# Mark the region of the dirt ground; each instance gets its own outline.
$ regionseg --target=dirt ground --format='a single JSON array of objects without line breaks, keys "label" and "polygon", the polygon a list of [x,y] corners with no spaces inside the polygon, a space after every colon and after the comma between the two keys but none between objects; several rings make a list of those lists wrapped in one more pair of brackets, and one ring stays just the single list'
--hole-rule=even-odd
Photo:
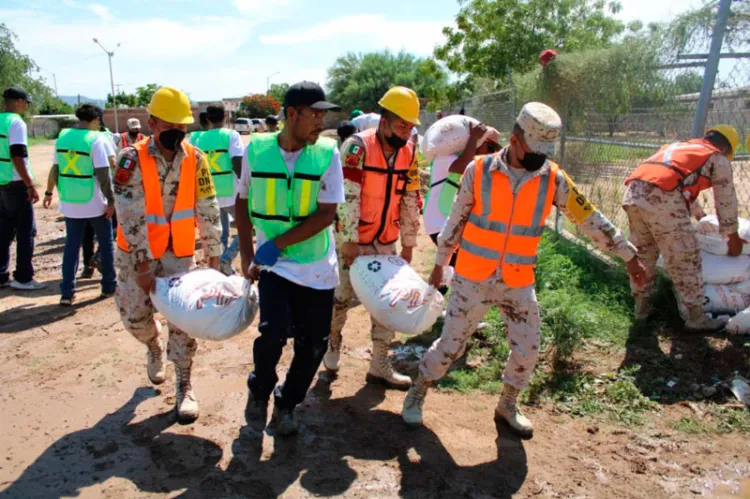
[{"label": "dirt ground", "polygon": [[[202,415],[196,423],[185,427],[174,423],[174,374],[170,365],[166,384],[151,388],[145,373],[145,349],[124,330],[112,300],[99,301],[98,279],[79,282],[79,302],[71,309],[58,306],[64,227],[58,211],[37,208],[38,234],[35,261],[38,280],[48,283],[47,290],[25,293],[0,289],[0,449],[0,497],[35,498],[72,496],[117,498],[154,497],[280,497],[429,498],[557,497],[561,498],[692,497],[750,497],[750,442],[743,435],[709,436],[683,434],[672,430],[669,423],[690,412],[685,406],[667,406],[645,427],[629,428],[569,417],[544,404],[524,409],[537,428],[533,441],[520,441],[492,421],[496,396],[432,391],[425,404],[425,428],[410,431],[401,423],[400,412],[404,394],[364,383],[370,353],[369,322],[362,306],[350,312],[340,375],[334,380],[321,371],[299,413],[302,429],[297,437],[284,439],[255,432],[245,425],[246,379],[252,368],[252,341],[258,336],[256,325],[228,342],[200,342],[194,378]],[[41,145],[30,148],[37,179],[44,184],[53,146]],[[416,252],[419,268],[427,268],[429,251]],[[282,373],[288,367],[292,352],[289,346],[278,368]],[[422,236],[420,245],[431,248],[431,241]],[[405,366],[414,374],[416,365]]]}]

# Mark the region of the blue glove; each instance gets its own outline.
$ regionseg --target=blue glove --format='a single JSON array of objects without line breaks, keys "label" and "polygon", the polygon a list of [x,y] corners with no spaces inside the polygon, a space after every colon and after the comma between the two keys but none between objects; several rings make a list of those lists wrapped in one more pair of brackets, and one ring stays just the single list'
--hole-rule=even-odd
[{"label": "blue glove", "polygon": [[254,258],[254,262],[260,265],[272,267],[278,261],[281,251],[275,244],[273,240],[268,241],[258,248]]}]

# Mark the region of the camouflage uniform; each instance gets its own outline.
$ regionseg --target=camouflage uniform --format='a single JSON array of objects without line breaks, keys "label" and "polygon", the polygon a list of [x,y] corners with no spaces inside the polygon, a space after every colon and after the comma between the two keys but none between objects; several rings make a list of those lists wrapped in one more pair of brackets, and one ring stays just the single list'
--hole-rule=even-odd
[{"label": "camouflage uniform", "polygon": [[[151,300],[136,283],[136,264],[151,261],[151,268],[156,277],[165,277],[193,269],[196,265],[194,257],[176,258],[170,247],[160,259],[154,260],[150,249],[146,222],[145,197],[137,151],[130,146],[122,150],[118,156],[114,190],[117,211],[120,225],[131,250],[129,254],[118,247],[116,254],[116,265],[119,271],[115,301],[126,329],[141,343],[147,344],[159,336],[160,329],[154,318],[154,310]],[[219,209],[206,158],[197,150],[196,200],[195,209],[197,223],[200,230],[202,247],[207,256],[220,256],[222,252],[220,237],[221,230]],[[180,178],[180,165],[186,153],[181,147],[170,165],[151,139],[148,146],[148,152],[155,160],[161,185],[165,217],[169,219],[172,213]],[[197,347],[196,340],[169,324],[168,359],[174,362],[189,361],[194,357]],[[199,183],[200,177],[208,180]],[[123,169],[128,171],[121,175]]]},{"label": "camouflage uniform", "polygon": [[[427,381],[438,380],[446,374],[451,364],[462,355],[467,342],[488,309],[496,304],[504,316],[511,353],[503,375],[503,381],[519,390],[527,386],[537,361],[540,342],[540,316],[534,286],[511,288],[504,283],[500,265],[494,274],[484,282],[476,282],[456,275],[452,281],[447,314],[441,336],[424,355],[419,371]],[[566,173],[561,168],[557,176],[553,203],[600,248],[611,252],[627,261],[635,256],[635,248],[626,241],[619,230],[586,200]],[[446,266],[460,244],[465,226],[474,204],[474,163],[467,167],[451,214],[439,236],[435,265]],[[511,168],[505,161],[508,147],[496,155],[490,170],[497,170],[508,176],[514,189],[549,170],[548,163],[535,173]]]},{"label": "camouflage uniform", "polygon": [[[360,155],[355,165],[344,160],[344,172],[345,202],[337,207],[337,225],[336,240],[337,248],[348,242],[359,243],[360,202],[361,184],[347,178],[347,169],[363,169],[365,155]],[[416,153],[408,174],[406,192],[401,199],[399,211],[402,247],[415,247],[420,224],[418,202],[418,196],[420,185]],[[331,339],[332,348],[339,349],[341,341],[341,332],[345,324],[348,310],[353,308],[355,295],[349,276],[349,266],[345,263],[343,258],[339,258],[340,283],[335,292]],[[360,246],[360,255],[396,255],[396,243],[384,245],[376,241],[371,244]],[[371,317],[371,336],[373,340],[392,341],[396,333],[380,324]],[[342,158],[348,158],[348,152],[356,145],[364,150],[364,144],[358,136],[354,135],[345,141],[341,148]],[[396,158],[395,154],[388,161],[391,165]]]},{"label": "camouflage uniform", "polygon": [[[633,180],[627,186],[622,203],[629,220],[630,240],[636,247],[647,272],[644,284],[640,286],[631,281],[632,292],[637,297],[648,297],[654,290],[657,260],[660,253],[664,256],[664,263],[684,306],[703,306],[702,262],[695,229],[690,220],[691,213],[699,217],[702,211],[697,201],[689,207],[680,190],[665,192],[656,186],[639,180]],[[683,183],[687,186],[694,184],[700,175],[711,180],[719,223],[720,233],[725,236],[737,231],[738,207],[730,161],[722,154],[713,154],[703,167],[686,178]]]}]

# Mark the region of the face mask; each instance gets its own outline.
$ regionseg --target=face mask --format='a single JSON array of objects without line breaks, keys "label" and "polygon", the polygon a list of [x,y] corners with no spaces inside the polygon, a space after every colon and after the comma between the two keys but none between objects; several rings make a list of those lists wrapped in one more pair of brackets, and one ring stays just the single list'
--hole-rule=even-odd
[{"label": "face mask", "polygon": [[174,128],[166,130],[160,133],[158,140],[162,147],[170,151],[176,151],[180,143],[185,139],[186,133],[179,129]]},{"label": "face mask", "polygon": [[518,159],[519,162],[524,169],[531,172],[539,170],[545,163],[547,159],[547,156],[543,154],[532,153],[526,152],[523,159]]},{"label": "face mask", "polygon": [[129,135],[134,138],[137,137],[140,132],[138,131],[129,131]]},{"label": "face mask", "polygon": [[407,140],[405,140],[394,134],[389,137],[386,137],[385,139],[389,146],[396,150],[397,150],[403,147],[407,144]]}]

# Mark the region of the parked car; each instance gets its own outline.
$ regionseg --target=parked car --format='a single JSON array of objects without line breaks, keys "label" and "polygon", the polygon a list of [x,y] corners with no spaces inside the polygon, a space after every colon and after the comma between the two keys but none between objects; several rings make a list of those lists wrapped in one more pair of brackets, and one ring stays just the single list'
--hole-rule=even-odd
[{"label": "parked car", "polygon": [[237,118],[234,122],[234,128],[238,133],[243,134],[256,133],[265,131],[265,126],[262,120],[258,119],[242,118]]}]

